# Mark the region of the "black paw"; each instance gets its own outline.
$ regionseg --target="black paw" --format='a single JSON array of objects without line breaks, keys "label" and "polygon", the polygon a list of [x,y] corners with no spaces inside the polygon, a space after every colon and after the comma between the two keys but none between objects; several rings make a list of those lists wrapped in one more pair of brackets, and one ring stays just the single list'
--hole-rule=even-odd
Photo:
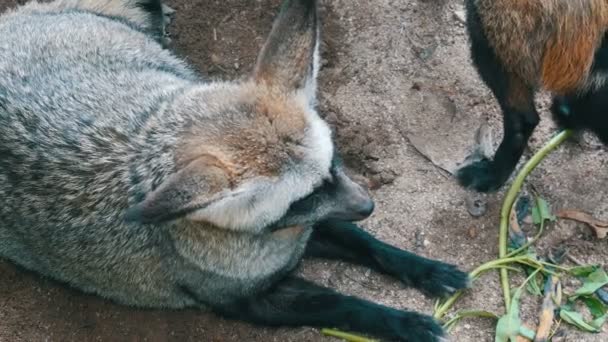
[{"label": "black paw", "polygon": [[443,329],[432,317],[413,312],[398,312],[396,315],[385,321],[388,326],[387,334],[382,337],[387,341],[429,342],[437,342],[445,340],[444,336],[445,336]]},{"label": "black paw", "polygon": [[466,288],[470,285],[470,280],[468,274],[459,270],[456,266],[423,257],[404,251],[391,248],[390,250],[375,256],[375,258],[379,263],[382,270],[400,280],[407,286],[413,287],[432,297],[440,297],[449,295],[459,290]]},{"label": "black paw", "polygon": [[475,162],[464,167],[457,171],[456,177],[461,185],[466,188],[470,188],[480,192],[486,193],[498,190],[505,182],[506,180],[496,169],[492,161],[484,158],[484,159]]},{"label": "black paw", "polygon": [[460,271],[456,266],[435,261],[430,261],[428,265],[420,271],[412,281],[413,286],[428,295],[434,297],[443,297],[454,293],[459,290],[469,287],[470,283],[470,279],[467,273]]}]

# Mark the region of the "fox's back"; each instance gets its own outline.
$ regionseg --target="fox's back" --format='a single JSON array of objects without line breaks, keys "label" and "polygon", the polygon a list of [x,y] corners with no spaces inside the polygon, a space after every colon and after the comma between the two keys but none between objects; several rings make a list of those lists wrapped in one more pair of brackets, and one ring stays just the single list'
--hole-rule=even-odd
[{"label": "fox's back", "polygon": [[532,0],[520,1],[498,0],[467,0],[468,10],[478,16],[489,43],[505,67],[531,86],[542,86],[555,93],[564,93],[590,86],[594,81],[589,75],[594,59],[594,54],[599,47],[608,28],[608,2],[601,0],[570,1],[566,0]]},{"label": "fox's back", "polygon": [[164,49],[152,38],[125,22],[91,13],[72,10],[58,13],[41,13],[11,14],[0,17],[0,94],[3,103],[22,108],[26,107],[38,117],[47,117],[54,121],[58,119],[74,119],[86,113],[89,119],[111,121],[115,124],[120,124],[116,120],[131,121],[136,114],[137,108],[146,107],[147,103],[156,101],[196,78],[183,62]]},{"label": "fox's back", "polygon": [[[312,109],[303,107],[293,88],[282,89],[276,102],[263,79],[240,82],[202,82],[182,61],[163,48],[159,41],[126,20],[79,10],[57,10],[60,4],[91,5],[92,1],[57,1],[46,6],[35,2],[0,17],[0,256],[30,269],[124,303],[155,307],[181,307],[197,303],[183,286],[196,289],[199,300],[217,301],[233,298],[260,289],[297,265],[311,232],[310,222],[302,218],[302,227],[273,231],[267,228],[289,209],[288,201],[279,202],[264,192],[285,194],[292,202],[309,193],[322,174],[329,174],[331,146],[330,130]],[[208,206],[210,219],[178,219],[151,223],[126,219],[128,210],[156,197],[157,192],[175,188],[166,204],[210,198],[217,206]],[[276,156],[301,157],[302,168],[266,168],[267,164],[277,165]],[[137,3],[117,0],[104,2],[121,5]],[[170,184],[186,176],[184,187]],[[187,191],[202,191],[189,198]],[[303,143],[290,143],[295,136]],[[279,191],[285,183],[290,191]],[[301,123],[304,134],[297,134]]]},{"label": "fox's back", "polygon": [[[129,161],[135,158],[147,158],[142,153],[153,153],[157,151],[138,151],[139,141],[147,135],[142,132],[176,94],[196,80],[194,74],[179,60],[148,36],[122,21],[85,12],[71,11],[56,13],[21,13],[17,11],[0,17],[0,242],[0,253],[42,270],[46,268],[60,269],[62,255],[71,253],[85,264],[92,254],[110,264],[116,242],[107,240],[124,238],[125,234],[155,239],[150,234],[138,232],[143,227],[131,226],[125,230],[120,212],[133,201],[137,191],[137,170],[129,170]],[[47,254],[41,259],[19,250],[52,250],[54,245],[57,255]],[[141,240],[140,245],[152,243]]]}]

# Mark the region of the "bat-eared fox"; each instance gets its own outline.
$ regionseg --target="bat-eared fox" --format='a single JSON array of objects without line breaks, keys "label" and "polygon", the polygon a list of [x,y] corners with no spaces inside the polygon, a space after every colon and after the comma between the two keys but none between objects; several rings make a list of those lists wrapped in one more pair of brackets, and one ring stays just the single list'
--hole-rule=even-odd
[{"label": "bat-eared fox", "polygon": [[444,336],[441,328],[429,315],[393,309],[322,287],[292,274],[300,260],[309,257],[340,259],[380,271],[433,296],[444,296],[468,285],[468,276],[451,265],[427,259],[378,241],[353,223],[369,216],[375,207],[367,192],[344,174],[329,128],[315,110],[316,81],[319,59],[319,26],[316,0],[286,0],[250,76],[239,82],[212,82],[202,79],[162,44],[168,8],[158,0],[58,0],[48,3],[29,2],[0,16],[0,257],[84,291],[130,306],[161,308],[199,307],[227,317],[264,325],[333,327],[364,333],[389,340],[438,341]]},{"label": "bat-eared fox", "polygon": [[457,176],[461,184],[481,192],[496,191],[506,182],[516,166],[539,119],[534,101],[535,93],[542,88],[554,93],[552,109],[554,120],[563,128],[586,129],[594,132],[604,143],[608,143],[608,88],[608,35],[608,0],[466,0],[467,12],[467,23],[473,61],[482,79],[494,94],[503,113],[504,137],[492,161],[484,158],[460,169]]}]

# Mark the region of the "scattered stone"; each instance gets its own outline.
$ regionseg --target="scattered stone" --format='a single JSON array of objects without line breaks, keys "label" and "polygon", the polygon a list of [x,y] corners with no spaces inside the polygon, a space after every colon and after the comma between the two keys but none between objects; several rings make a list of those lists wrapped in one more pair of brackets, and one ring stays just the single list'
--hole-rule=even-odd
[{"label": "scattered stone", "polygon": [[453,12],[454,16],[454,18],[461,22],[462,24],[466,23],[466,12],[463,10],[457,10]]},{"label": "scattered stone", "polygon": [[415,244],[416,248],[421,248],[425,247],[424,241],[429,241],[424,238],[424,233],[421,229],[417,229],[415,233]]},{"label": "scattered stone", "polygon": [[465,203],[467,210],[471,216],[476,217],[480,217],[484,215],[487,211],[487,202],[485,198],[478,194],[473,195],[469,196],[465,199]]},{"label": "scattered stone", "polygon": [[468,229],[467,234],[471,239],[473,239],[477,238],[478,234],[477,228],[473,226]]}]

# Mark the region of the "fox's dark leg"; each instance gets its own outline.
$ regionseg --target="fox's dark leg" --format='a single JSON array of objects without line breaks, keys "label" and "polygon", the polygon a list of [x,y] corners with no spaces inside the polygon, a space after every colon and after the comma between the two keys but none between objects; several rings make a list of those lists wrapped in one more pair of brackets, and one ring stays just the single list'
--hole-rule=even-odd
[{"label": "fox's dark leg", "polygon": [[413,312],[401,311],[376,304],[354,297],[342,295],[332,290],[295,277],[288,277],[280,281],[265,292],[250,298],[245,298],[213,308],[216,312],[228,318],[241,320],[257,324],[273,326],[307,326],[336,328],[375,336],[391,341],[433,342],[439,341],[443,333],[442,329],[431,317]]},{"label": "fox's dark leg", "polygon": [[515,168],[522,155],[530,136],[539,122],[539,117],[534,105],[534,90],[517,77],[507,72],[500,63],[484,34],[476,8],[468,0],[468,29],[471,42],[471,52],[473,61],[481,78],[492,91],[500,106],[503,113],[503,119],[504,137],[492,160],[483,159],[460,169],[456,175],[461,185],[483,192],[495,191],[500,188],[507,180]]},{"label": "fox's dark leg", "polygon": [[460,271],[454,266],[437,261],[421,257],[409,252],[397,248],[380,241],[351,222],[335,221],[326,221],[316,226],[307,247],[305,256],[341,260],[356,264],[363,265],[380,272],[396,277],[406,284],[412,286],[433,296],[440,296],[451,293],[468,285],[468,275]]}]

